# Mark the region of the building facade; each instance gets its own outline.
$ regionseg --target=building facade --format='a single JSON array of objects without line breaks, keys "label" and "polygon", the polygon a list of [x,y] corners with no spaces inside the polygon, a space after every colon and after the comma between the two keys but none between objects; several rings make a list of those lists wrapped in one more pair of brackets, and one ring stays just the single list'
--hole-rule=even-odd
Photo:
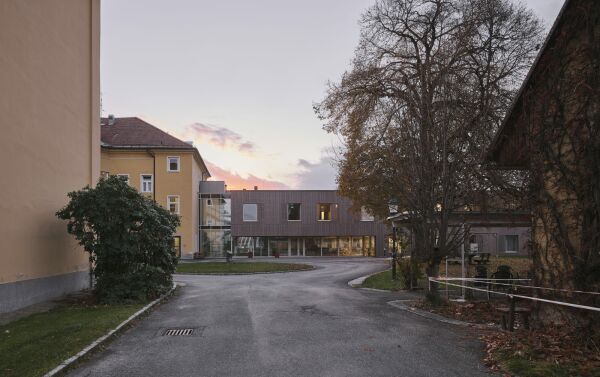
[{"label": "building facade", "polygon": [[180,257],[191,258],[199,249],[199,201],[199,183],[211,176],[198,151],[191,143],[180,140],[136,117],[124,118],[102,118],[101,171],[103,175],[116,175],[121,177],[143,194],[153,199],[165,208],[180,216],[181,222],[174,238],[175,253]]},{"label": "building facade", "polygon": [[351,210],[352,204],[350,200],[341,196],[335,190],[226,190],[223,182],[202,182],[200,204],[202,255],[209,257],[221,257],[230,249],[235,255],[242,256],[251,253],[256,256],[383,256],[386,236],[386,224],[363,212],[357,213]]},{"label": "building facade", "polygon": [[[529,170],[532,208],[532,253],[534,285],[552,289],[597,292],[600,288],[600,196],[600,129],[600,3],[596,0],[566,0],[535,61],[520,88],[488,152],[487,159],[490,169]],[[589,311],[575,311],[563,309],[555,305],[537,304],[536,318],[543,323],[555,325],[576,324],[588,334],[600,331],[597,313]],[[569,295],[569,302],[596,307],[600,306],[600,297],[592,295]],[[539,296],[554,299],[554,292],[539,290]]]},{"label": "building facade", "polygon": [[0,184],[0,236],[2,243],[0,250],[0,312],[8,312],[89,286],[89,257],[67,232],[65,223],[56,218],[55,213],[68,202],[67,193],[95,183],[99,177],[100,137],[100,95],[99,72],[100,34],[100,0],[2,0],[0,4],[0,102],[2,136],[0,140],[0,164],[3,174]]},{"label": "building facade", "polygon": [[[496,256],[528,256],[531,251],[531,215],[525,211],[510,210],[512,211],[472,211],[456,212],[450,215],[448,228],[450,233],[457,231],[462,233],[458,228],[464,229],[465,235],[465,251],[475,253],[483,253]],[[399,237],[407,237],[407,250],[400,250],[410,252],[411,228],[410,221],[405,214],[397,214],[389,218],[392,227],[396,229]],[[456,255],[460,255],[461,250],[457,249],[452,252]]]}]

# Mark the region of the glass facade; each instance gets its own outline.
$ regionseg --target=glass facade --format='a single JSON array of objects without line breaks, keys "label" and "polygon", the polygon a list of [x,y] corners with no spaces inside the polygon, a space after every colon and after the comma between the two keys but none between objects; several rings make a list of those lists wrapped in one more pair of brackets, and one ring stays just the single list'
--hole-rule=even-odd
[{"label": "glass facade", "polygon": [[211,257],[224,257],[227,251],[232,249],[231,224],[231,199],[221,194],[202,194],[200,197],[200,244],[202,256]]},{"label": "glass facade", "polygon": [[269,252],[269,246],[267,237],[236,237],[234,241],[233,253],[237,256],[247,256],[249,252],[252,252],[254,256],[272,256]]},{"label": "glass facade", "polygon": [[205,256],[210,257],[224,257],[227,250],[231,250],[232,245],[231,242],[231,229],[201,229],[202,250]]},{"label": "glass facade", "polygon": [[268,249],[269,255],[275,255],[275,253],[279,253],[280,256],[288,256],[288,237],[269,237],[268,242],[269,242]]},{"label": "glass facade", "polygon": [[201,226],[231,226],[231,198],[226,198],[220,195],[201,195]]},{"label": "glass facade", "polygon": [[253,256],[274,256],[277,251],[280,256],[289,256],[293,257],[300,256],[375,256],[375,236],[344,236],[336,237],[333,236],[329,237],[235,237],[233,244],[235,256],[247,256],[249,252],[253,252]]}]

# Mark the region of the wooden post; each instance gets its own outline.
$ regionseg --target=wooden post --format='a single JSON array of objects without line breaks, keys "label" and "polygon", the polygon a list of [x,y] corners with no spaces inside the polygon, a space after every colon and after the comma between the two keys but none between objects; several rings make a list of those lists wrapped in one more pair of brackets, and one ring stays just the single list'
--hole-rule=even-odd
[{"label": "wooden post", "polygon": [[509,312],[509,322],[508,327],[509,325],[509,331],[511,332],[513,331],[515,315],[515,299],[513,296],[509,296],[510,301]]}]

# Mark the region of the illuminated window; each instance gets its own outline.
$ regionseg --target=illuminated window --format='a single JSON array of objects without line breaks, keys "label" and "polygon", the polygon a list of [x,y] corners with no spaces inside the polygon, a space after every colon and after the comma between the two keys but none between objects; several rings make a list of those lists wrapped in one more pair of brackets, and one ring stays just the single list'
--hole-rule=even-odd
[{"label": "illuminated window", "polygon": [[322,203],[318,205],[318,220],[321,221],[331,221],[331,204],[329,203]]}]

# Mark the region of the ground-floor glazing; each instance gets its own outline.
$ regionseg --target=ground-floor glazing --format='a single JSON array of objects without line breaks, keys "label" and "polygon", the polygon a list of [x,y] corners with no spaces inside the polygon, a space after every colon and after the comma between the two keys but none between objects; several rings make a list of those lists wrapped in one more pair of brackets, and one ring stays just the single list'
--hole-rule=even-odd
[{"label": "ground-floor glazing", "polygon": [[252,252],[254,256],[275,256],[277,253],[281,256],[375,256],[375,236],[326,236],[324,237],[234,237],[233,244],[233,254],[239,256],[245,256]]}]

